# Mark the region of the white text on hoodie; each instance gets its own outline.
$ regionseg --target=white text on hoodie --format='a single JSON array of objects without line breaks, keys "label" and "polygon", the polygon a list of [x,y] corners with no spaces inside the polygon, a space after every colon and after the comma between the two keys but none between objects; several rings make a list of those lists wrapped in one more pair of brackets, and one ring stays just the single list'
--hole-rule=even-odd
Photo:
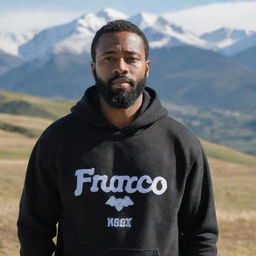
[{"label": "white text on hoodie", "polygon": [[108,186],[107,182],[109,178],[107,175],[94,175],[95,168],[89,169],[82,169],[76,170],[75,175],[77,177],[77,181],[76,188],[73,195],[77,196],[81,195],[83,191],[83,187],[84,183],[91,183],[90,192],[98,192],[100,189],[106,193],[111,192],[122,192],[133,193],[137,192],[142,193],[147,193],[152,192],[157,195],[162,195],[166,191],[167,187],[167,182],[165,178],[158,176],[153,179],[147,175],[144,175],[140,177],[134,176],[120,175],[115,175],[111,177]]}]

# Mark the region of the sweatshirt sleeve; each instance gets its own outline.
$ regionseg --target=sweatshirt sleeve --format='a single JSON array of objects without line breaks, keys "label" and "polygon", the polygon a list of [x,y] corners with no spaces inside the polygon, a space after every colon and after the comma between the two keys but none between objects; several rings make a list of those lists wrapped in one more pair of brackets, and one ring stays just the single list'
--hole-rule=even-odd
[{"label": "sweatshirt sleeve", "polygon": [[218,236],[218,231],[214,201],[210,173],[206,157],[202,149],[199,152],[195,157],[187,176],[186,184],[184,193],[179,213],[179,235],[180,233],[179,243],[180,251],[182,256],[217,256],[217,251],[216,244]]},{"label": "sweatshirt sleeve", "polygon": [[22,256],[50,256],[55,250],[55,245],[52,240],[56,233],[56,225],[59,219],[60,205],[60,200],[57,187],[56,173],[50,164],[49,158],[47,153],[48,149],[43,146],[39,139],[32,152],[29,162],[26,174],[25,182],[21,198],[19,214],[17,225],[18,225],[18,237],[21,245],[20,254]]}]

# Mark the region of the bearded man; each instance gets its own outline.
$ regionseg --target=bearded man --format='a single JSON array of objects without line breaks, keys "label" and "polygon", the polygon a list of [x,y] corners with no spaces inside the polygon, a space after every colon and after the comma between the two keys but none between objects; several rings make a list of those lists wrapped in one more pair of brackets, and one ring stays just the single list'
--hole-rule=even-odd
[{"label": "bearded man", "polygon": [[[138,27],[128,21],[118,20],[107,24],[97,31],[91,46],[92,63],[91,67],[95,80],[95,85],[87,89],[81,100],[71,109],[71,113],[55,122],[46,129],[37,142],[31,154],[21,199],[18,223],[18,233],[21,246],[20,256],[49,256],[53,254],[57,256],[157,256],[213,256],[217,254],[216,244],[218,232],[210,174],[206,158],[199,141],[187,128],[168,116],[167,110],[163,108],[154,90],[146,86],[150,63],[148,57],[149,48],[146,37]],[[57,242],[52,242],[57,232]]]}]

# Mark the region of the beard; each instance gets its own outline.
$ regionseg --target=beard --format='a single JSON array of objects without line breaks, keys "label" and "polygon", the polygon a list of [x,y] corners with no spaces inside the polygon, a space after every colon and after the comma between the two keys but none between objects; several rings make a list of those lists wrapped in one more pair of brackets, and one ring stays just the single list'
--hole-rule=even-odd
[{"label": "beard", "polygon": [[142,78],[136,81],[131,79],[129,79],[129,83],[131,87],[132,88],[128,91],[124,89],[120,88],[116,89],[113,89],[112,85],[112,81],[113,81],[118,78],[126,78],[125,75],[118,75],[110,79],[106,82],[102,81],[98,76],[95,70],[94,75],[95,81],[95,85],[97,89],[99,94],[111,107],[116,108],[127,108],[133,105],[138,97],[141,95],[146,85],[146,81],[147,77],[146,75]]}]

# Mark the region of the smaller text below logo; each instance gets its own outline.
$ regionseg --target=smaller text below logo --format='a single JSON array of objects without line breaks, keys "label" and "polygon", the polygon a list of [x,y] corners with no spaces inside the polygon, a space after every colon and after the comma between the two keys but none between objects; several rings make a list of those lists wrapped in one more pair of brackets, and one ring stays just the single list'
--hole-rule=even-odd
[{"label": "smaller text below logo", "polygon": [[132,226],[132,218],[114,218],[108,217],[107,220],[107,227],[115,227],[124,228],[126,227],[131,228]]}]

